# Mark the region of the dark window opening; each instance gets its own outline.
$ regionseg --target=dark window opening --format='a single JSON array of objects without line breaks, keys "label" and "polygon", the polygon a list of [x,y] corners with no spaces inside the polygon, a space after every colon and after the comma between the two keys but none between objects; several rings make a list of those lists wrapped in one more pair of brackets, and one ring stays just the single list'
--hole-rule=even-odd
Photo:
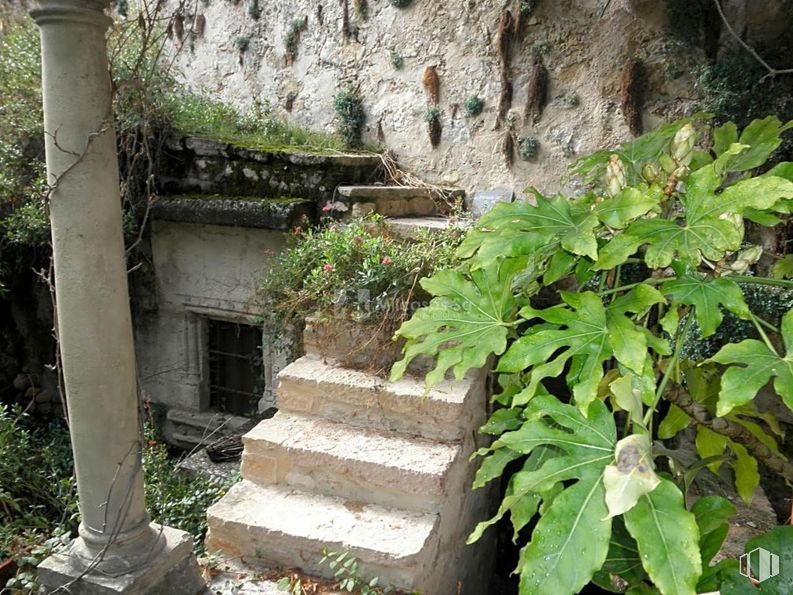
[{"label": "dark window opening", "polygon": [[258,327],[216,320],[209,320],[209,372],[210,408],[225,413],[244,416],[253,416],[257,414],[258,404],[264,390],[264,370],[262,353],[263,331]]}]

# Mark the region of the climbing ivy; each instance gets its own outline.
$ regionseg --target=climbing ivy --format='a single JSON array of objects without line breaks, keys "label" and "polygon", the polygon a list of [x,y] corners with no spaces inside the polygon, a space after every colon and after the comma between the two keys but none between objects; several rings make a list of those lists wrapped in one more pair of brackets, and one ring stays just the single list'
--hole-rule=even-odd
[{"label": "climbing ivy", "polygon": [[[483,459],[473,487],[480,488],[514,468],[501,507],[493,518],[480,524],[468,540],[477,541],[488,527],[509,513],[516,537],[533,526],[517,567],[521,594],[573,594],[592,582],[612,591],[618,583],[638,594],[653,586],[663,594],[686,595],[720,583],[722,566],[708,567],[726,534],[721,521],[731,515],[729,502],[715,496],[700,507],[721,511],[716,517],[686,508],[685,494],[698,469],[730,465],[739,495],[749,502],[759,482],[758,462],[793,481],[793,468],[778,451],[776,419],[758,409],[753,398],[769,381],[787,406],[793,408],[793,309],[776,319],[750,306],[743,294],[758,286],[793,287],[790,281],[760,276],[755,269],[763,248],[746,244],[745,220],[773,227],[793,209],[793,163],[784,163],[758,174],[792,125],[771,117],[751,122],[741,133],[733,123],[713,128],[703,113],[659,128],[613,151],[602,151],[576,161],[569,173],[587,188],[579,197],[547,196],[530,187],[531,200],[500,205],[482,217],[457,250],[462,262],[455,270],[440,270],[420,284],[434,298],[396,332],[405,339],[404,358],[393,366],[392,379],[402,377],[410,361],[419,356],[436,357],[436,366],[425,376],[428,388],[452,373],[457,379],[495,359],[496,409],[482,431],[496,440],[476,454]],[[697,428],[696,446],[701,462],[683,469],[656,440],[670,438],[691,424]],[[710,358],[684,347],[692,337],[713,337],[727,318],[748,323],[752,338],[728,336]]]}]

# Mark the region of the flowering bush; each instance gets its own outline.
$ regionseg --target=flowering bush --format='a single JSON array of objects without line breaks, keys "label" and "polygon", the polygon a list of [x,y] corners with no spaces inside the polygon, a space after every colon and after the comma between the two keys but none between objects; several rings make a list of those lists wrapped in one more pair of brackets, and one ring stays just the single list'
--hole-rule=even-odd
[{"label": "flowering bush", "polygon": [[418,283],[420,278],[431,274],[438,267],[451,266],[454,261],[454,253],[464,233],[456,226],[446,231],[419,234],[416,238],[407,239],[391,233],[382,217],[369,216],[343,224],[335,223],[315,229],[294,229],[292,243],[279,257],[261,286],[264,318],[278,336],[293,324],[301,324],[307,315],[319,313],[366,322],[377,322],[387,327],[389,334],[418,307],[425,304],[427,295]]}]

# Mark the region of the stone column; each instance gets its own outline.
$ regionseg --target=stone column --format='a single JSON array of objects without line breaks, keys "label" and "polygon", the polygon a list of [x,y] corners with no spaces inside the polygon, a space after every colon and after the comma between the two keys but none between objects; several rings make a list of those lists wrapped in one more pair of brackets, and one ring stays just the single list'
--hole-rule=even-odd
[{"label": "stone column", "polygon": [[50,207],[60,345],[81,516],[78,538],[67,554],[51,557],[40,566],[39,576],[46,593],[68,584],[69,593],[153,592],[177,570],[181,578],[162,593],[197,593],[201,584],[183,574],[198,577],[192,554],[192,541],[187,534],[151,524],[145,508],[141,462],[142,441],[121,215],[118,167],[105,34],[112,20],[104,13],[110,0],[38,0],[30,13],[41,30],[44,118],[48,179],[52,187]]}]

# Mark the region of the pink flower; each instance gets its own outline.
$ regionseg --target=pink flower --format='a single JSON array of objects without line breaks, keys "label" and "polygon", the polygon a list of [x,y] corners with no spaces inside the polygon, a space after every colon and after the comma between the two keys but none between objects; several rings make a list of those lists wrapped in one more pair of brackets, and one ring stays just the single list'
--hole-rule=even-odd
[{"label": "pink flower", "polygon": [[330,204],[327,204],[321,208],[323,213],[327,213],[334,209],[332,207]]},{"label": "pink flower", "polygon": [[327,263],[323,265],[323,270],[325,273],[329,273],[334,270],[334,265],[329,263]]},{"label": "pink flower", "polygon": [[382,259],[381,264],[383,266],[390,266],[392,263],[392,261],[390,257],[386,256]]}]

